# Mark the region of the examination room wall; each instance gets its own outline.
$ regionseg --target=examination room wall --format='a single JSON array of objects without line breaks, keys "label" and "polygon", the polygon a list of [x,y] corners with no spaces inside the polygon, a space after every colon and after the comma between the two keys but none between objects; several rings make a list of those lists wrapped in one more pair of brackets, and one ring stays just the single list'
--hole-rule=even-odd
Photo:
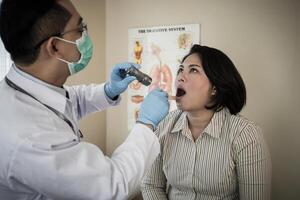
[{"label": "examination room wall", "polygon": [[[127,60],[128,34],[128,28],[197,23],[201,24],[201,44],[218,48],[224,51],[233,60],[245,81],[248,93],[247,104],[242,113],[244,115],[258,123],[262,128],[271,153],[273,167],[272,200],[299,199],[300,161],[300,114],[300,94],[299,89],[300,83],[299,79],[300,73],[300,43],[299,39],[300,31],[300,3],[296,0],[228,0],[224,1],[216,0],[151,0],[106,0],[106,72],[107,78],[113,64]],[[120,106],[110,109],[107,113],[107,140],[106,147],[107,153],[111,154],[116,147],[123,142],[127,135],[127,98],[125,93]]]},{"label": "examination room wall", "polygon": [[[71,76],[67,83],[68,84],[79,84],[100,83],[104,82],[106,78],[105,76],[106,72],[105,65],[105,0],[90,0],[86,1],[82,0],[72,0],[72,1],[82,16],[84,20],[88,25],[89,33],[94,44],[94,48],[93,57],[87,68],[78,74]],[[80,123],[80,127],[84,135],[84,140],[88,141],[98,146],[105,151],[106,145],[106,112],[102,111],[95,114],[90,115],[83,119]]]}]

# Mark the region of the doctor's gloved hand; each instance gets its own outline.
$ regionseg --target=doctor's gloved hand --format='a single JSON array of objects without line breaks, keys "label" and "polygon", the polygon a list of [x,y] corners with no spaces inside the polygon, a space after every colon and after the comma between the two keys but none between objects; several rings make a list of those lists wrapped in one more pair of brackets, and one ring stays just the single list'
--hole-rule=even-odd
[{"label": "doctor's gloved hand", "polygon": [[170,105],[169,104],[168,98],[168,94],[160,89],[155,89],[148,94],[142,103],[140,109],[138,117],[137,122],[140,122],[144,124],[149,124],[153,126],[154,130],[155,130],[158,124],[161,120],[165,118],[165,117],[168,113]]},{"label": "doctor's gloved hand", "polygon": [[130,83],[134,80],[136,80],[136,77],[127,75],[126,77],[122,77],[120,71],[120,70],[124,70],[127,71],[132,65],[137,68],[141,68],[141,66],[137,64],[133,63],[126,62],[124,63],[116,64],[113,69],[110,76],[110,81],[106,83],[104,89],[106,94],[110,99],[114,99],[119,95],[125,91]]}]

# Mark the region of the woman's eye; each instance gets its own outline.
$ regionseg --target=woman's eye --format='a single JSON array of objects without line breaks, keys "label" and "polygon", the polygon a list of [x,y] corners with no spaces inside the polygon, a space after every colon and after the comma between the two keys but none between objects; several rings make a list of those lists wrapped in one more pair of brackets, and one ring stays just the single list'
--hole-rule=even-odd
[{"label": "woman's eye", "polygon": [[192,69],[191,67],[190,72],[197,73],[199,71],[197,69],[193,68]]}]

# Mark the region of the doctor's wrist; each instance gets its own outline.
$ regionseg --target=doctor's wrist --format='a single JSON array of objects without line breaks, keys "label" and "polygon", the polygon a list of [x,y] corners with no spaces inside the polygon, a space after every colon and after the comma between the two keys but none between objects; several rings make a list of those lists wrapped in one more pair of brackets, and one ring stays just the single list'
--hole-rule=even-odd
[{"label": "doctor's wrist", "polygon": [[137,124],[142,124],[146,126],[152,130],[153,132],[154,130],[154,128],[152,124],[148,124],[140,121],[136,121]]},{"label": "doctor's wrist", "polygon": [[110,88],[108,84],[110,83],[105,83],[104,88],[105,93],[107,97],[108,97],[112,100],[114,101],[118,99],[119,95],[113,93]]}]

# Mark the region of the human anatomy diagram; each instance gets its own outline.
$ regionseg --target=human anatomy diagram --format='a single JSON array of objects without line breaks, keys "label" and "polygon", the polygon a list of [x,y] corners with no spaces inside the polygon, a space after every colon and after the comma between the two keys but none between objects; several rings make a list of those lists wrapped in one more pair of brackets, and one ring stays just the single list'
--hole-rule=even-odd
[{"label": "human anatomy diagram", "polygon": [[[199,43],[200,34],[199,32],[200,28],[199,24],[190,24],[186,25],[165,26],[144,28],[133,28],[128,30],[129,37],[128,56],[130,62],[134,62],[141,65],[141,71],[151,77],[152,81],[150,85],[146,86],[137,81],[133,81],[129,86],[128,95],[128,130],[131,130],[137,118],[140,106],[146,95],[154,89],[159,88],[167,92],[170,96],[174,96],[175,87],[174,84],[178,67],[181,61],[182,57],[188,53],[192,44]],[[170,110],[174,110],[176,107],[176,102],[172,101],[170,104]]]},{"label": "human anatomy diagram", "polygon": [[[164,63],[162,58],[161,57],[161,48],[156,44],[152,43],[150,46],[150,51],[153,56],[156,60],[157,65],[156,63],[151,67],[149,75],[152,79],[152,83],[151,84],[148,88],[148,92],[150,92],[155,89],[159,88],[166,92],[170,95],[172,95],[172,90],[173,78],[171,70],[168,64]],[[143,101],[144,97],[144,95],[140,94],[134,94],[136,95],[131,95],[130,100],[132,103],[139,104]],[[131,83],[129,87],[134,90],[138,90],[137,91],[141,88],[142,84],[137,81],[135,81]],[[135,119],[137,118],[139,109],[135,107],[134,115],[133,113]],[[135,58],[137,64],[140,64],[142,59],[141,55],[139,55],[139,59]],[[135,43],[141,46],[139,41]],[[135,46],[134,52],[136,52],[136,48]]]},{"label": "human anatomy diagram", "polygon": [[172,77],[172,73],[168,65],[162,61],[160,54],[161,53],[161,49],[158,45],[152,44],[151,47],[152,53],[156,58],[158,62],[158,64],[154,65],[151,69],[150,74],[149,74],[152,79],[152,82],[150,86],[149,87],[149,92],[153,90],[154,89],[159,88],[165,91],[170,95],[172,95],[172,84],[173,82]]}]

